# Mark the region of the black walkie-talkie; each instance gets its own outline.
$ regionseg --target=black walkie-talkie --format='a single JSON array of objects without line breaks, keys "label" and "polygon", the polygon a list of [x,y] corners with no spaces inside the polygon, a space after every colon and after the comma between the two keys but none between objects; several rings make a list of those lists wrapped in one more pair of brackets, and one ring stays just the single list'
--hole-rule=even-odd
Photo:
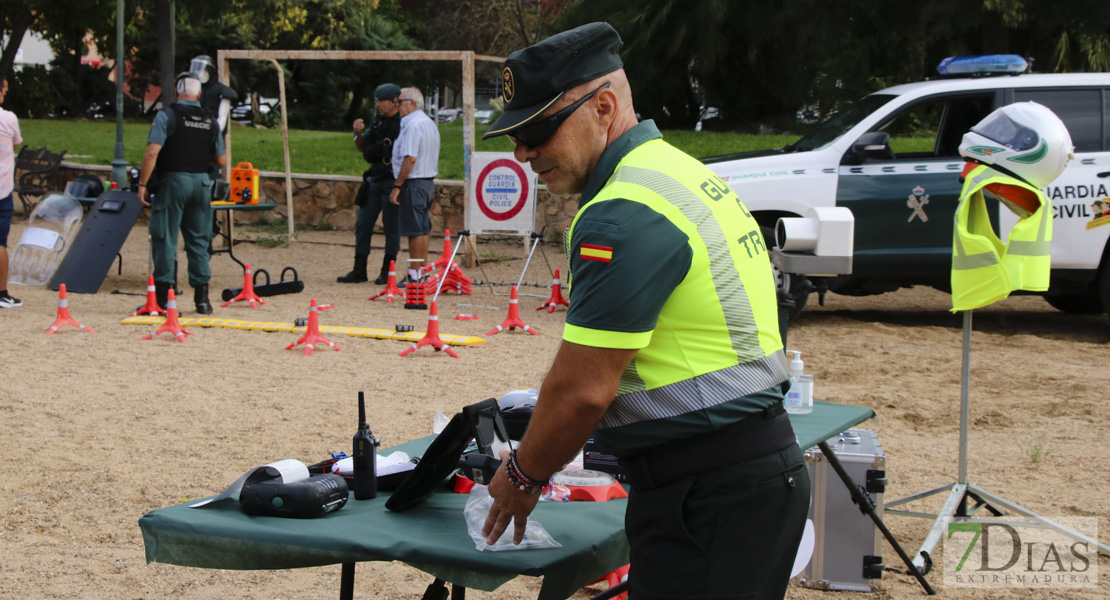
[{"label": "black walkie-talkie", "polygon": [[365,418],[364,393],[360,390],[358,395],[359,403],[359,423],[358,430],[353,439],[353,487],[355,500],[375,499],[377,493],[376,476],[376,444]]}]

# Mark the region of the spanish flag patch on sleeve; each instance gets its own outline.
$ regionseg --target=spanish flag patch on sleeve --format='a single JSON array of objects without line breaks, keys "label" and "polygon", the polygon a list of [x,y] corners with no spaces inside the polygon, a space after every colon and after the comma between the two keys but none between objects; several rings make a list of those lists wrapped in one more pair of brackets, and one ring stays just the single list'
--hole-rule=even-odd
[{"label": "spanish flag patch on sleeve", "polygon": [[583,243],[580,247],[580,258],[584,260],[588,260],[606,263],[611,263],[613,255],[613,248],[608,246],[603,246]]}]

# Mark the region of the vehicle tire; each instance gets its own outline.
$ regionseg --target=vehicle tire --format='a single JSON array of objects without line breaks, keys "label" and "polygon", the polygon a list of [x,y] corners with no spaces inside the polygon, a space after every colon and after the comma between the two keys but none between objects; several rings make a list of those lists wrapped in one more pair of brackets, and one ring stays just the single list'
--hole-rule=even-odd
[{"label": "vehicle tire", "polygon": [[[782,272],[772,263],[772,270],[775,280],[776,290],[788,290],[794,302],[794,306],[791,310],[789,317],[791,321],[795,320],[805,307],[810,293],[809,291],[797,291],[799,280],[797,276]],[[774,230],[770,227],[762,226],[761,231],[766,245],[769,250],[775,246]]]},{"label": "vehicle tire", "polygon": [[1044,295],[1044,299],[1052,306],[1057,309],[1068,314],[1087,315],[1097,315],[1106,312],[1099,294],[1092,292],[1086,294]]}]

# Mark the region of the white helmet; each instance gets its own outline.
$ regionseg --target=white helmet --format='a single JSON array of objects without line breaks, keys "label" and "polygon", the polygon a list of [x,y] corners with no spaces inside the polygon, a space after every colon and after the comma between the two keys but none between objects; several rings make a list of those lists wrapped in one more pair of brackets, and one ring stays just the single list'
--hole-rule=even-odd
[{"label": "white helmet", "polygon": [[1047,107],[1031,101],[1011,104],[995,110],[973,127],[963,137],[959,150],[961,156],[992,167],[1013,175],[1038,188],[1044,188],[1064,171],[1067,161],[1073,158],[1074,147],[1069,133],[1063,122]]}]

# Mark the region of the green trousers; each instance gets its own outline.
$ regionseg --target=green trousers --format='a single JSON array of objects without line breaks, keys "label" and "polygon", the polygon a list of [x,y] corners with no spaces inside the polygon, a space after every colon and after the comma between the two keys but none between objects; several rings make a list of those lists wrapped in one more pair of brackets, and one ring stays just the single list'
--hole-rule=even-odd
[{"label": "green trousers", "polygon": [[212,223],[213,217],[210,196],[211,181],[207,173],[168,172],[152,202],[149,229],[151,240],[155,282],[174,284],[174,264],[177,248],[179,230],[183,234],[184,246],[188,262],[188,280],[191,287],[208,283],[211,275],[208,260],[208,250],[213,233]]}]

